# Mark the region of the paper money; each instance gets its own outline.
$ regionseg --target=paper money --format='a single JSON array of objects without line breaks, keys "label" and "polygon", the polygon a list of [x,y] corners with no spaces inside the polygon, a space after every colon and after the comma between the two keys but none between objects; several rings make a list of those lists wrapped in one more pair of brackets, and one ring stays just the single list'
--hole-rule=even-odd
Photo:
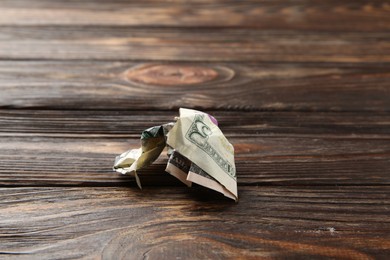
[{"label": "paper money", "polygon": [[176,122],[150,128],[145,130],[141,136],[141,148],[130,150],[116,157],[114,165],[114,170],[123,174],[127,174],[134,175],[137,181],[138,186],[141,187],[137,171],[149,165],[156,160],[166,146],[167,147],[169,156],[166,171],[177,178],[189,187],[193,182],[219,192],[232,199],[237,201],[238,197],[237,192],[237,181],[234,160],[234,148],[225,137],[219,128],[217,120],[213,117],[205,113],[190,109],[180,108],[180,116],[176,118]]},{"label": "paper money", "polygon": [[221,184],[237,198],[237,183],[234,159],[234,148],[227,140],[217,125],[213,123],[208,115],[202,112],[180,108],[180,116],[172,129],[168,132],[167,139],[167,144],[184,156],[188,158],[208,174]]},{"label": "paper money", "polygon": [[236,200],[236,198],[234,194],[233,194],[217,181],[206,172],[201,169],[200,167],[193,163],[192,163],[190,167],[190,169],[187,176],[187,181],[188,181],[199,184],[200,185],[219,192],[232,199]]},{"label": "paper money", "polygon": [[142,132],[141,137],[141,148],[135,149],[130,150],[116,157],[113,169],[118,172],[135,176],[136,180],[138,186],[142,189],[141,183],[138,176],[136,171],[145,167],[153,163],[159,156],[166,146],[166,135],[171,128],[173,127],[174,123],[170,123],[160,126],[155,126],[147,129]]},{"label": "paper money", "polygon": [[191,161],[180,154],[176,151],[173,151],[169,158],[165,171],[177,178],[185,184],[190,187],[193,183],[187,179],[188,177],[188,173],[190,169],[191,165]]}]

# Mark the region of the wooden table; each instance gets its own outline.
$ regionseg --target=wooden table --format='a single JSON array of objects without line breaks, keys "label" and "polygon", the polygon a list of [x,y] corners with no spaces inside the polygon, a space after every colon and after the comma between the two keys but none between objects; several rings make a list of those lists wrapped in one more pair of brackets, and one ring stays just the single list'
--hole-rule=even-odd
[{"label": "wooden table", "polygon": [[[390,7],[389,1],[306,1],[302,0],[248,1],[122,1],[3,0],[0,4],[0,259],[7,259],[299,259],[388,259],[390,254]],[[222,130],[235,147],[240,200],[236,203],[202,187],[187,188],[164,171],[165,157],[140,174],[144,189],[138,189],[133,178],[112,172],[113,158],[124,150],[139,147],[139,135],[144,128],[172,121],[181,106],[209,112],[218,119]]]}]

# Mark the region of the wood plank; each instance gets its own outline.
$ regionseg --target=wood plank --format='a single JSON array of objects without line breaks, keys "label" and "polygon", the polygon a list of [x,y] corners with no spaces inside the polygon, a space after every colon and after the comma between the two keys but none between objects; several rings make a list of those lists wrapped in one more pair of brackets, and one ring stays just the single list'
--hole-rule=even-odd
[{"label": "wood plank", "polygon": [[190,30],[186,28],[133,28],[117,26],[17,26],[1,26],[0,31],[0,59],[54,59],[73,60],[77,59],[100,60],[119,60],[188,61],[247,61],[288,62],[390,62],[390,34],[386,32],[360,32],[308,31],[303,32],[291,30],[263,30],[235,28],[194,28]]},{"label": "wood plank", "polygon": [[129,187],[93,188],[46,187],[32,188],[0,188],[0,206],[2,213],[0,220],[0,253],[3,259],[92,258],[118,259],[129,258],[187,259],[202,258],[218,259],[305,258],[384,259],[390,254],[390,226],[389,217],[390,196],[388,187],[352,186],[345,187],[240,187],[240,201],[236,204],[206,189],[164,188],[146,189],[142,191]]},{"label": "wood plank", "polygon": [[[389,184],[390,156],[390,139],[343,138],[321,137],[290,137],[250,136],[229,138],[235,147],[238,182],[242,185],[276,184],[283,185],[382,185]],[[131,148],[139,147],[139,137],[110,139],[106,138],[44,137],[24,136],[26,137],[0,137],[0,159],[2,163],[0,170],[0,185],[14,186],[73,185],[103,186],[122,185],[130,183],[135,186],[133,177],[123,176],[111,170],[115,156]],[[141,181],[148,186],[173,185],[179,184],[175,179],[164,172],[167,158],[163,155],[153,166],[141,171]]]},{"label": "wood plank", "polygon": [[[389,114],[333,113],[243,112],[210,111],[217,118],[223,131],[236,147],[236,158],[240,185],[253,185],[261,183],[296,184],[365,184],[387,184],[390,165]],[[135,111],[131,112],[117,111],[58,111],[36,110],[4,110],[0,112],[1,135],[0,142],[2,165],[0,184],[5,185],[116,185],[135,181],[111,172],[113,157],[131,147],[135,148],[139,146],[139,136],[141,131],[151,126],[169,122],[178,113],[171,111]],[[143,182],[148,185],[177,185],[174,179],[164,173],[166,158],[162,157],[154,166],[144,171]]]},{"label": "wood plank", "polygon": [[79,61],[0,61],[0,107],[65,109],[158,110],[176,109],[180,107],[194,107],[204,110],[216,109],[221,110],[321,111],[390,111],[390,63],[367,63],[351,64],[329,63],[223,63],[151,62],[101,62]]},{"label": "wood plank", "polygon": [[[390,135],[389,114],[333,113],[243,112],[210,111],[218,119],[222,130],[235,146],[237,167],[240,185],[255,185],[261,183],[289,185],[309,184],[387,184],[390,165]],[[58,111],[36,110],[1,110],[0,115],[0,146],[2,165],[0,172],[0,184],[5,185],[122,185],[129,182],[134,184],[134,180],[111,172],[113,158],[125,150],[139,146],[139,135],[143,129],[171,121],[178,111],[135,111],[131,112],[117,111]],[[174,179],[164,173],[166,158],[162,157],[155,165],[144,171],[143,182],[147,185],[179,185]]]},{"label": "wood plank", "polygon": [[180,1],[97,1],[93,0],[85,1],[64,1],[42,0],[38,1],[26,0],[2,0],[0,7],[0,25],[103,25],[146,26],[215,27],[251,27],[261,29],[283,29],[326,31],[362,31],[371,32],[377,30],[390,31],[390,14],[388,2],[384,0],[356,1],[305,1],[301,0],[289,1],[278,0],[270,1],[188,1],[184,3]]},{"label": "wood plank", "polygon": [[[300,137],[346,139],[390,139],[390,113],[375,112],[371,113],[351,112],[278,112],[206,110],[206,112],[214,116],[223,132],[228,138],[275,137]],[[160,110],[152,111],[137,110],[133,111],[92,110],[45,110],[13,109],[2,109],[0,113],[0,137],[39,137],[92,138],[106,138],[110,140],[116,138],[138,138],[143,130],[155,125],[160,125],[174,121],[174,117],[179,115],[179,111],[164,111]]]}]

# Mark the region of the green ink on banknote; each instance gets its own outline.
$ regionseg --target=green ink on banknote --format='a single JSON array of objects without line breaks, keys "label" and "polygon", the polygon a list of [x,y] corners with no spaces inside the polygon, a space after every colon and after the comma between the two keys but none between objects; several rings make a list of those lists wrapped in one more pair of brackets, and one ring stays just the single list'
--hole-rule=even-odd
[{"label": "green ink on banknote", "polygon": [[234,179],[236,179],[236,175],[235,168],[226,160],[209,144],[208,139],[212,132],[209,126],[204,123],[204,114],[196,114],[195,117],[186,134],[186,139],[193,143],[201,149],[214,160],[217,165],[225,172]]}]

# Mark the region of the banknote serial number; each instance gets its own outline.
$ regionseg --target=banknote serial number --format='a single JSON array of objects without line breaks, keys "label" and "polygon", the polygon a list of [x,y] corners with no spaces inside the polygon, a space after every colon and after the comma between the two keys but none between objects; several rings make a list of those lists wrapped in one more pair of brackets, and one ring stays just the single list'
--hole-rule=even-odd
[{"label": "banknote serial number", "polygon": [[235,168],[226,160],[209,144],[208,140],[210,135],[212,135],[212,131],[209,126],[204,123],[203,118],[204,120],[204,115],[200,114],[196,114],[193,121],[186,134],[186,139],[193,143],[201,149],[213,159],[220,168],[230,176],[236,180],[236,175]]}]

